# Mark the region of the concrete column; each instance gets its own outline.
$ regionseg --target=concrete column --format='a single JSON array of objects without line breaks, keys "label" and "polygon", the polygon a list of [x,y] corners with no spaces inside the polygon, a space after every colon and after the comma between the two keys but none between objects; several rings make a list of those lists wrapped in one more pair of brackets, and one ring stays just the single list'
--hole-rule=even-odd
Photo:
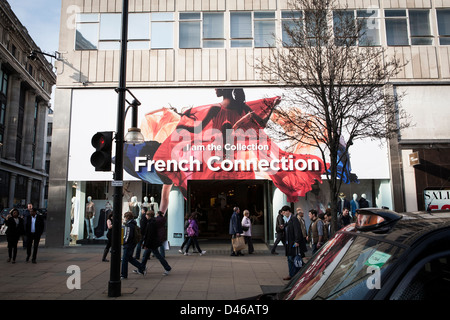
[{"label": "concrete column", "polygon": [[23,141],[22,146],[22,163],[26,166],[31,167],[32,165],[33,149],[32,149],[35,136],[35,127],[34,122],[35,112],[36,94],[34,90],[28,90],[26,93],[26,97],[24,111]]},{"label": "concrete column", "polygon": [[[32,190],[33,180],[32,178],[28,178],[27,181],[27,189],[26,200],[26,204],[30,203],[31,201],[31,194]],[[37,208],[39,204],[37,203],[33,203],[33,205],[36,209]]]},{"label": "concrete column", "polygon": [[47,141],[46,137],[46,133],[47,111],[48,113],[47,103],[41,102],[38,106],[38,121],[36,131],[36,144],[34,165],[34,169],[44,172],[45,170],[46,141]]},{"label": "concrete column", "polygon": [[13,173],[11,173],[10,176],[9,192],[8,203],[8,207],[11,208],[14,206],[15,184],[16,185],[17,174]]},{"label": "concrete column", "polygon": [[[169,204],[167,214],[168,235],[168,239],[171,246],[179,246],[183,243],[184,237],[184,213],[185,201],[183,196],[180,190],[173,186],[169,196]],[[181,238],[174,236],[181,234]]]},{"label": "concrete column", "polygon": [[8,123],[7,127],[8,131],[4,148],[6,149],[6,158],[9,160],[15,160],[16,150],[16,144],[18,123],[19,105],[20,97],[21,83],[22,79],[16,75],[10,76],[10,83],[8,107]]}]

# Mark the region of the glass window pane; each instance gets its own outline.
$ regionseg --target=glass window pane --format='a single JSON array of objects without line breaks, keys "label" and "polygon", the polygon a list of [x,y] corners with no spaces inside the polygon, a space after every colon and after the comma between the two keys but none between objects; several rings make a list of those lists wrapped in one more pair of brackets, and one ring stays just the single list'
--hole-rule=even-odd
[{"label": "glass window pane", "polygon": [[231,40],[231,47],[252,47],[252,40]]},{"label": "glass window pane", "polygon": [[200,48],[201,39],[200,38],[200,22],[194,21],[196,22],[180,22],[180,26],[179,35],[180,38],[179,43],[179,47],[182,48]]},{"label": "glass window pane", "polygon": [[378,21],[376,25],[371,24],[373,23],[370,21],[375,19],[362,19],[362,24],[360,33],[359,38],[359,45],[362,46],[373,46],[380,45],[380,36],[378,23]]},{"label": "glass window pane", "polygon": [[119,14],[101,14],[100,21],[100,40],[118,40],[120,39],[121,31],[121,15]]},{"label": "glass window pane", "polygon": [[173,32],[174,22],[152,22],[152,28],[151,47],[154,49],[158,49],[173,48]]},{"label": "glass window pane", "polygon": [[174,19],[174,13],[172,12],[154,12],[153,14],[152,12],[151,20],[154,21],[173,21]]},{"label": "glass window pane", "polygon": [[252,36],[251,12],[232,12],[231,15],[231,38],[251,38]]},{"label": "glass window pane", "polygon": [[302,12],[298,11],[283,11],[281,14],[282,19],[301,19],[302,17]]},{"label": "glass window pane", "polygon": [[199,13],[180,13],[180,20],[197,20],[201,19],[201,14]]},{"label": "glass window pane", "polygon": [[224,48],[224,40],[204,40],[203,43],[203,47],[206,48]]},{"label": "glass window pane", "polygon": [[296,34],[301,34],[301,30],[298,30],[303,28],[302,19],[302,12],[298,11],[282,11],[282,40],[284,44],[284,46],[289,46],[287,47],[294,45],[292,40],[287,31],[288,30]]},{"label": "glass window pane", "polygon": [[407,27],[406,20],[404,19],[387,19],[386,22],[386,30],[387,44],[391,46],[398,45],[408,45],[408,40]]},{"label": "glass window pane", "polygon": [[438,25],[439,35],[442,36],[450,36],[450,9],[444,9],[440,10],[436,10],[437,14]]},{"label": "glass window pane", "polygon": [[439,44],[442,45],[450,45],[450,37],[446,37],[448,38],[440,38],[439,41],[440,39]]},{"label": "glass window pane", "polygon": [[406,17],[406,10],[385,10],[385,17]]},{"label": "glass window pane", "polygon": [[99,22],[99,14],[89,14],[83,13],[81,14],[77,14],[76,18],[76,22]]},{"label": "glass window pane", "polygon": [[98,39],[98,23],[83,23],[77,25],[76,32],[76,37],[75,50],[92,50],[97,49]]},{"label": "glass window pane", "polygon": [[216,39],[220,38],[224,38],[224,17],[223,13],[204,13],[203,18],[203,38],[208,39],[214,38]]},{"label": "glass window pane", "polygon": [[427,36],[431,35],[429,17],[429,11],[427,10],[410,10],[409,12],[410,24],[410,30],[411,36]]},{"label": "glass window pane", "polygon": [[274,19],[275,17],[275,12],[254,12],[254,18],[257,19]]},{"label": "glass window pane", "polygon": [[150,24],[150,17],[148,13],[135,13],[129,15],[128,30],[128,39],[134,39],[138,40],[145,39],[150,39],[150,30],[149,32]]},{"label": "glass window pane", "polygon": [[150,48],[150,41],[129,41],[127,45],[127,49],[130,50],[149,50]]},{"label": "glass window pane", "polygon": [[99,50],[120,50],[120,41],[100,41],[98,47]]},{"label": "glass window pane", "polygon": [[263,20],[261,21],[255,21],[255,47],[273,47],[275,43],[274,33],[275,31],[275,21],[267,21]]}]

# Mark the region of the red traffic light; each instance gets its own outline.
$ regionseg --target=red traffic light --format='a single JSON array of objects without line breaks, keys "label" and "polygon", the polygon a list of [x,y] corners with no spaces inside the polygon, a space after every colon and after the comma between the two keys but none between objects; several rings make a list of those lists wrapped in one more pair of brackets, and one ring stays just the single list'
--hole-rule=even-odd
[{"label": "red traffic light", "polygon": [[91,164],[95,167],[95,171],[111,171],[111,161],[112,157],[111,153],[112,149],[112,140],[113,132],[98,132],[91,138],[91,144],[96,150],[91,156]]}]

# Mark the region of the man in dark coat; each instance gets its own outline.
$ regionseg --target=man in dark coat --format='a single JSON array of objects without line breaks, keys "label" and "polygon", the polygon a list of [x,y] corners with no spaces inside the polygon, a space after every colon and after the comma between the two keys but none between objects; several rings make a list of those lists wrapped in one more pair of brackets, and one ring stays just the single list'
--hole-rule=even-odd
[{"label": "man in dark coat", "polygon": [[[240,237],[243,232],[241,219],[239,215],[240,211],[239,207],[234,207],[233,209],[233,213],[230,219],[229,228],[229,233],[232,237],[232,239],[236,237]],[[231,256],[235,256],[244,255],[239,251],[235,252],[233,248],[233,246],[231,246]]]},{"label": "man in dark coat", "polygon": [[294,266],[294,259],[296,255],[304,253],[304,249],[306,248],[302,234],[300,223],[296,216],[293,215],[289,206],[283,206],[281,210],[283,215],[285,216],[286,221],[284,229],[285,231],[285,250],[288,262],[289,276],[284,278],[283,280],[290,280],[300,269]]},{"label": "man in dark coat", "polygon": [[33,247],[32,259],[32,263],[36,263],[37,252],[41,236],[44,231],[44,219],[42,215],[38,214],[35,208],[31,208],[30,215],[26,217],[25,228],[27,239],[27,254],[26,261],[28,262],[31,255],[31,248]]},{"label": "man in dark coat", "polygon": [[161,245],[161,242],[158,236],[158,231],[157,222],[154,216],[154,212],[151,210],[146,212],[146,216],[145,216],[147,220],[145,229],[145,233],[143,234],[142,245],[144,251],[140,269],[145,271],[147,261],[151,253],[158,259],[165,270],[164,275],[168,275],[171,269],[172,269],[168,263],[158,250]]}]

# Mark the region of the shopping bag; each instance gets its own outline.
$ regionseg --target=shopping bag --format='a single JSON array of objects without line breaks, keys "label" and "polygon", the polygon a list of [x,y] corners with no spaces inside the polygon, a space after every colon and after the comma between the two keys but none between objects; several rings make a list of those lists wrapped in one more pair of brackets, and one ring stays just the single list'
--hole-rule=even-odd
[{"label": "shopping bag", "polygon": [[241,237],[236,237],[232,238],[232,241],[233,251],[237,252],[238,251],[245,249],[245,241],[244,237],[240,236]]}]

